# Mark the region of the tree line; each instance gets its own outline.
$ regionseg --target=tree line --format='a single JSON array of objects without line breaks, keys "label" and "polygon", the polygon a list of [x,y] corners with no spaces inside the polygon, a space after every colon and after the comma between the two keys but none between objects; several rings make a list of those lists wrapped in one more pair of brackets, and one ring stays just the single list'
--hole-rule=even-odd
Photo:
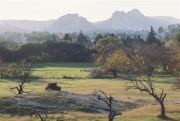
[{"label": "tree line", "polygon": [[84,46],[77,43],[73,43],[59,42],[47,41],[49,42],[41,43],[36,43],[30,42],[32,43],[26,43],[13,50],[10,50],[4,47],[0,47],[0,57],[2,61],[7,62],[14,62],[19,61],[23,59],[34,62],[41,61],[45,62],[50,61],[70,62],[86,62],[91,61],[92,50],[84,47]]},{"label": "tree line", "polygon": [[[128,38],[125,40],[119,40],[118,38],[114,37],[110,37],[99,39],[95,44],[97,52],[96,63],[98,67],[101,67],[101,73],[108,74],[106,73],[112,74],[113,77],[116,77],[118,73],[126,73],[130,71],[135,64],[134,70],[137,72],[142,73],[140,72],[147,73],[150,77],[154,71],[158,71],[162,70],[166,72],[180,71],[180,33],[176,34],[176,36],[172,39],[165,43],[161,43],[157,37],[156,39],[155,33],[152,27],[147,38],[145,41],[139,36],[138,36],[133,39],[132,38]],[[97,73],[94,74],[97,75]]]},{"label": "tree line", "polygon": [[38,40],[36,41],[32,41],[17,45],[13,40],[12,42],[3,40],[4,41],[0,41],[0,57],[1,61],[8,62],[13,62],[20,61],[23,59],[34,62],[41,61],[45,62],[50,61],[69,62],[87,62],[92,61],[93,49],[90,48],[90,44],[91,42],[81,31],[77,37],[77,40],[73,41],[70,36],[69,34],[65,34],[63,38],[61,39],[56,35],[55,34],[41,33],[34,32],[28,35],[29,38],[32,38],[32,40]]},{"label": "tree line", "polygon": [[[7,45],[11,46],[12,43],[1,41],[0,46],[0,57],[1,61],[6,62],[18,62],[24,59],[28,61],[35,62],[39,61],[46,62],[50,61],[67,62],[95,62],[97,66],[102,68],[107,71],[111,71],[116,77],[116,73],[126,71],[129,69],[123,65],[128,65],[133,59],[138,60],[139,64],[139,68],[144,69],[150,74],[155,70],[157,70],[157,68],[161,68],[165,71],[169,71],[171,72],[176,70],[179,71],[179,62],[180,58],[179,51],[180,45],[179,43],[180,33],[177,33],[173,38],[168,41],[164,43],[160,42],[156,37],[155,33],[152,27],[146,40],[142,39],[139,35],[135,35],[134,38],[129,37],[120,39],[114,34],[107,34],[103,35],[98,33],[93,41],[89,41],[91,40],[85,35],[81,31],[77,37],[77,41],[73,41],[71,34],[66,33],[61,41],[59,40],[57,35],[52,34],[51,37],[48,33],[49,40],[42,42],[28,42],[17,46],[13,49],[9,49]],[[34,37],[38,33],[33,33]]]}]

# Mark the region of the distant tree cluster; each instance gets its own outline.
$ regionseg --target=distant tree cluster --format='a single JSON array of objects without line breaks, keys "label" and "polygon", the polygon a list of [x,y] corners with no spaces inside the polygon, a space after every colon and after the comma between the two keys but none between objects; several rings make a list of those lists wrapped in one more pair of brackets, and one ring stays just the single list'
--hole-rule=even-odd
[{"label": "distant tree cluster", "polygon": [[76,43],[57,42],[47,41],[49,42],[41,43],[43,44],[39,43],[32,42],[21,45],[16,49],[12,50],[10,50],[4,47],[0,47],[0,56],[2,61],[7,62],[19,61],[20,60],[25,59],[27,60],[36,62],[37,61],[57,61],[61,62],[63,61],[74,62],[78,62],[91,61],[92,50],[90,49],[85,48],[84,46]]},{"label": "distant tree cluster", "polygon": [[163,40],[166,41],[170,41],[168,40],[173,39],[174,36],[180,32],[180,24],[171,24],[173,25],[168,25],[168,27],[167,28],[159,27],[158,30],[159,35],[160,34],[164,34],[164,36]]},{"label": "distant tree cluster", "polygon": [[57,35],[53,34],[50,34],[46,32],[41,33],[37,32],[33,32],[29,34],[25,35],[27,36],[27,42],[22,44],[16,45],[18,44],[14,44],[14,41],[8,42],[10,41],[0,41],[0,57],[2,61],[7,62],[15,62],[24,59],[35,62],[38,61],[56,61],[63,62],[61,61],[72,62],[87,62],[92,61],[93,49],[90,48],[91,44],[91,42],[88,38],[88,37],[84,35],[81,30],[75,41],[71,41],[73,40],[67,32],[62,39],[62,41]]},{"label": "distant tree cluster", "polygon": [[136,36],[133,38],[126,37],[128,38],[124,40],[123,41],[118,39],[115,37],[110,37],[99,39],[96,43],[95,48],[96,46],[97,54],[96,63],[100,68],[101,66],[101,71],[105,74],[111,73],[113,77],[117,77],[118,73],[127,72],[131,71],[130,70],[132,65],[138,65],[133,69],[140,73],[145,73],[150,76],[156,70],[162,69],[166,72],[180,71],[180,38],[179,33],[171,40],[165,43],[160,43],[159,39],[156,38],[155,33],[152,26],[148,36],[146,40],[143,40],[140,36]]}]

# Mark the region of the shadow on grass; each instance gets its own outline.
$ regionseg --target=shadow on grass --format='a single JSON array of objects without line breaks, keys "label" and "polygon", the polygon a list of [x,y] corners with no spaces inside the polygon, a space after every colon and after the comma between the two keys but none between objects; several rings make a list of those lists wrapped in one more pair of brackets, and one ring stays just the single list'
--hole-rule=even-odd
[{"label": "shadow on grass", "polygon": [[[36,76],[32,76],[30,80],[32,81],[29,83],[34,82],[46,82],[47,78],[49,81],[50,79],[52,80],[55,79],[53,80],[61,79],[72,80],[81,79],[85,79],[85,77],[79,77],[65,76],[59,77],[45,78]],[[6,83],[15,82],[17,83],[21,82],[20,79],[16,78],[2,78],[4,79],[0,79],[0,83]]]},{"label": "shadow on grass", "polygon": [[[17,83],[21,82],[20,79],[12,78],[3,78],[5,79],[0,79],[0,83],[9,83],[13,82]],[[45,82],[45,79],[37,78],[31,78],[31,82],[28,83],[34,82],[38,82],[36,81],[41,82]]]},{"label": "shadow on grass", "polygon": [[5,79],[0,79],[0,83],[4,83],[17,82],[18,84],[19,80],[18,79],[8,78],[3,78]]},{"label": "shadow on grass", "polygon": [[[42,111],[47,110],[51,112],[52,114],[56,114],[60,112],[58,111],[78,111],[90,113],[101,113],[102,115],[102,112],[99,112],[98,109],[107,110],[107,108],[106,104],[102,103],[101,101],[97,101],[97,98],[92,95],[88,95],[77,93],[63,91],[57,92],[56,91],[54,92],[39,93],[33,94],[35,93],[22,97],[4,97],[0,98],[0,105],[1,109],[0,112],[1,114],[20,115],[25,115],[32,110],[38,110]],[[115,109],[120,111],[127,110],[134,108],[137,108],[138,105],[135,103],[118,101],[114,100],[113,104]],[[122,107],[123,104],[123,109]]]}]

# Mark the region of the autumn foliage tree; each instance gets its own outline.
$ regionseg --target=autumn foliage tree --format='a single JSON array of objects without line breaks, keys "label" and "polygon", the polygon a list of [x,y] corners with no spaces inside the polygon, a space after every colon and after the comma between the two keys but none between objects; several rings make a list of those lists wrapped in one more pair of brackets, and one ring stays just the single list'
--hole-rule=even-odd
[{"label": "autumn foliage tree", "polygon": [[152,43],[154,44],[148,44],[141,46],[139,50],[136,51],[136,55],[137,53],[140,57],[141,55],[142,60],[141,58],[141,67],[142,65],[144,70],[148,75],[152,75],[152,74],[156,68],[160,65],[161,59],[161,47],[156,43]]},{"label": "autumn foliage tree", "polygon": [[131,62],[129,58],[123,49],[119,49],[115,51],[111,54],[109,55],[108,55],[106,59],[106,63],[104,67],[106,69],[111,72],[112,72],[113,76],[113,77],[117,77],[117,72],[123,72],[128,71],[129,67],[129,66]]},{"label": "autumn foliage tree", "polygon": [[166,53],[163,55],[167,57],[165,58],[167,63],[166,66],[167,70],[172,72],[173,71],[180,71],[180,40],[179,42],[180,36],[179,38],[180,34],[179,36],[180,33],[176,35],[174,39],[170,40],[170,41],[165,43]]},{"label": "autumn foliage tree", "polygon": [[[113,76],[116,77],[117,75],[117,65],[118,65],[117,63],[119,59],[119,57],[117,53],[121,52],[119,51],[121,50],[117,51],[117,50],[121,48],[123,44],[119,39],[111,37],[107,37],[102,39],[101,39],[96,42],[96,46],[97,54],[96,64],[100,67],[101,67],[102,71],[109,71],[113,72]],[[112,57],[116,60],[111,59]]]},{"label": "autumn foliage tree", "polygon": [[98,59],[97,65],[98,63],[98,65],[102,65],[104,64],[103,61],[109,54],[111,54],[118,49],[122,47],[123,44],[119,39],[111,37],[108,37],[101,39],[97,41],[95,46],[96,46],[97,53]]}]

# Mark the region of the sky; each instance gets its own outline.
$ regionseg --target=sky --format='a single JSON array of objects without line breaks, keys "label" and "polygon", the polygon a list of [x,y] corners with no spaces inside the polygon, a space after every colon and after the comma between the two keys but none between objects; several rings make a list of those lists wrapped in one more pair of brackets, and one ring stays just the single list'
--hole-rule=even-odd
[{"label": "sky", "polygon": [[0,20],[12,19],[16,19],[16,20],[20,19],[41,20],[57,19],[57,18],[68,13],[77,13],[81,16],[85,17],[88,21],[94,22],[98,21],[105,20],[111,17],[112,13],[115,11],[124,11],[126,12],[131,10],[135,8],[139,9],[144,15],[149,16],[169,16],[173,17],[178,18],[180,19],[180,0],[0,0]]}]

